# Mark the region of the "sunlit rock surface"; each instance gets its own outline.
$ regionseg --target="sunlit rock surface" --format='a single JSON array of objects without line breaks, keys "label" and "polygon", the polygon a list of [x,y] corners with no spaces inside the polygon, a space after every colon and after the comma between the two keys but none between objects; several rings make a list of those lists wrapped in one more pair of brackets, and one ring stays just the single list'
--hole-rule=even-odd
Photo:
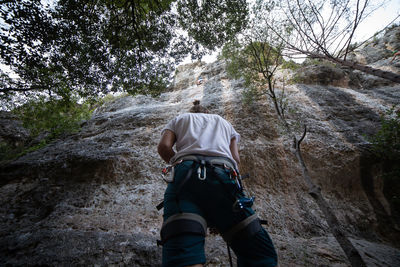
[{"label": "sunlit rock surface", "polygon": [[[162,127],[172,118],[187,111],[191,106],[193,100],[198,99],[213,112],[228,119],[240,134],[241,173],[250,173],[250,178],[244,181],[248,194],[256,196],[254,207],[261,218],[269,221],[266,227],[271,235],[279,254],[280,266],[350,266],[344,253],[331,234],[320,210],[309,195],[296,160],[291,153],[291,141],[278,124],[274,109],[266,97],[249,104],[243,102],[243,81],[228,79],[223,61],[210,64],[197,63],[180,67],[176,74],[173,88],[157,98],[143,96],[119,98],[99,108],[79,133],[54,142],[46,147],[0,167],[0,265],[99,266],[158,266],[161,262],[161,247],[156,246],[163,215],[155,207],[162,199],[166,185],[159,173],[164,164],[157,154],[156,148]],[[365,136],[376,132],[379,125],[379,116],[400,99],[400,85],[362,89],[330,86],[297,84],[286,87],[290,102],[290,120],[308,124],[308,133],[302,144],[304,156],[314,182],[321,186],[323,194],[339,220],[341,227],[358,250],[368,266],[400,266],[399,225],[383,193],[383,184],[379,178],[379,165],[367,151],[368,143]],[[208,235],[206,242],[207,266],[225,266],[229,265],[226,246],[220,236]],[[198,86],[196,82],[200,75],[205,82]]]}]

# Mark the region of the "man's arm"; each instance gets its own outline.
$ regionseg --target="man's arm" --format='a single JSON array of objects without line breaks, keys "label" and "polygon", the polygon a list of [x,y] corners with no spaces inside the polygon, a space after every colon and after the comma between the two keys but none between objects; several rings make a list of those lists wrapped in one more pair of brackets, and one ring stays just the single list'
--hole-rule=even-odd
[{"label": "man's arm", "polygon": [[176,154],[173,150],[173,146],[176,142],[176,138],[175,133],[170,130],[166,129],[168,130],[165,130],[158,145],[158,152],[161,157],[165,162],[169,163],[170,159]]},{"label": "man's arm", "polygon": [[230,150],[233,158],[239,166],[240,162],[240,158],[238,149],[237,142],[236,138],[232,138],[230,144]]}]

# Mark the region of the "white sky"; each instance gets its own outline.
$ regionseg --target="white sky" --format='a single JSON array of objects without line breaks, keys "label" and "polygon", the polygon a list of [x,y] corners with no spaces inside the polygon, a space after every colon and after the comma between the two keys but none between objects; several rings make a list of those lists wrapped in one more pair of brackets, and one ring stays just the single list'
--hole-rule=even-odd
[{"label": "white sky", "polygon": [[[400,15],[400,0],[390,0],[386,5],[379,9],[374,12],[372,16],[368,17],[366,20],[361,23],[357,31],[356,36],[356,41],[363,41],[370,37],[375,33],[383,28],[389,24],[395,18]],[[400,18],[397,18],[395,22],[400,23]],[[382,2],[377,0],[372,2]]]},{"label": "white sky", "polygon": [[[381,30],[390,23],[398,16],[400,15],[400,0],[389,0],[385,5],[378,9],[369,17],[364,20],[359,26],[356,32],[354,40],[356,42],[361,42],[373,36],[377,32]],[[209,63],[216,61],[218,51],[211,55],[207,55],[202,58],[202,61]],[[181,64],[185,64],[193,62],[188,56]],[[371,3],[381,3],[383,0],[372,0]],[[400,23],[400,18],[396,18],[395,22]]]}]

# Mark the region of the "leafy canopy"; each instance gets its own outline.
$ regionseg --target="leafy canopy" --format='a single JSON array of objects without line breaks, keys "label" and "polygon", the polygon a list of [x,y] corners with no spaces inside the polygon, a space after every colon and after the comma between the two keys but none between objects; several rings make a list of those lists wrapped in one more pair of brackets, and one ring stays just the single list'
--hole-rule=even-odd
[{"label": "leafy canopy", "polygon": [[51,5],[44,5],[41,0],[22,0],[18,1],[1,1],[0,6],[1,22],[0,37],[0,63],[9,66],[15,75],[2,73],[0,95],[4,99],[19,92],[29,97],[39,93],[60,96],[66,87],[80,97],[89,97],[108,92],[123,91],[131,93],[157,94],[161,92],[171,79],[174,67],[189,54],[194,58],[199,58],[207,52],[216,48],[232,37],[246,25],[247,6],[245,0],[95,0],[60,0]]}]

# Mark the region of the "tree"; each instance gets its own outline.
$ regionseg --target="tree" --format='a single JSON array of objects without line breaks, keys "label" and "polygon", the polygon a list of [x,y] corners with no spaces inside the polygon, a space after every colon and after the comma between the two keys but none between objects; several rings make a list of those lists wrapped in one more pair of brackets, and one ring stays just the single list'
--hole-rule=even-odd
[{"label": "tree", "polygon": [[[272,6],[262,6],[259,5],[254,7],[252,16],[253,20],[249,22],[250,28],[234,41],[228,43],[224,46],[223,55],[228,61],[228,72],[236,78],[240,77],[244,77],[245,81],[245,85],[256,91],[261,90],[272,102],[279,120],[285,131],[293,143],[292,150],[298,161],[299,166],[302,171],[303,177],[309,189],[309,193],[312,197],[324,215],[330,230],[345,253],[352,266],[366,266],[360,255],[340,227],[339,221],[327,202],[322,195],[321,190],[313,181],[310,175],[306,164],[303,158],[301,148],[301,143],[304,139],[307,133],[306,125],[304,125],[304,130],[300,137],[296,134],[296,125],[299,121],[292,123],[287,118],[288,99],[284,92],[285,87],[284,83],[279,86],[281,90],[277,90],[277,81],[275,78],[275,74],[278,67],[283,61],[283,52],[285,48],[286,42],[279,38],[275,38],[275,34],[271,34],[272,29],[264,26],[265,18],[259,10],[261,7],[269,9]],[[270,15],[268,19],[269,24],[275,19]],[[285,24],[276,24],[276,28],[282,26],[284,30]],[[283,31],[282,35],[286,33]]]},{"label": "tree", "polygon": [[353,43],[355,34],[361,23],[376,10],[370,0],[336,0],[332,1],[318,0],[298,0],[292,1],[286,0],[278,4],[272,0],[268,0],[265,4],[269,10],[269,14],[275,17],[281,24],[285,24],[286,30],[289,34],[284,34],[272,24],[266,21],[266,26],[270,28],[275,36],[285,43],[287,56],[304,55],[314,58],[319,58],[324,59],[359,70],[364,72],[400,83],[400,75],[356,63],[349,60],[348,56],[350,52],[359,47]]},{"label": "tree", "polygon": [[[39,92],[62,97],[62,92],[69,90],[82,97],[88,97],[112,91],[126,91],[133,94],[140,93],[157,94],[164,90],[171,78],[175,65],[191,52],[195,58],[200,58],[204,53],[221,45],[246,25],[247,8],[244,0],[208,0],[200,2],[193,0],[58,0],[54,6],[44,6],[40,0],[0,1],[0,11],[3,22],[0,32],[0,51],[1,63],[10,67],[17,76],[0,89],[1,97],[19,92],[29,96]],[[200,33],[206,28],[210,29],[204,34]],[[211,29],[209,25],[220,25]],[[187,29],[187,36],[181,33]]]},{"label": "tree", "polygon": [[381,116],[381,126],[377,133],[374,136],[370,137],[371,149],[382,165],[382,177],[384,184],[384,193],[390,204],[394,220],[398,222],[400,218],[400,143],[400,108],[394,106]]}]

